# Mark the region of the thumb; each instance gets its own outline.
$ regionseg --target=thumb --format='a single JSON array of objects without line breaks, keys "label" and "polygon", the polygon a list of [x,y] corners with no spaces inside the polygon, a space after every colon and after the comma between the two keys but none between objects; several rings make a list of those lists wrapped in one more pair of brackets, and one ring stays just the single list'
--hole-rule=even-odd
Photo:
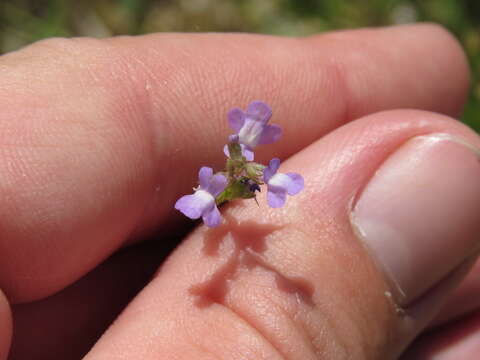
[{"label": "thumb", "polygon": [[480,211],[480,167],[477,153],[467,143],[479,146],[480,142],[476,135],[459,123],[438,115],[414,111],[395,111],[376,114],[346,125],[310,146],[283,164],[279,172],[298,171],[305,177],[305,192],[289,200],[283,209],[271,209],[251,203],[235,203],[223,211],[224,223],[216,229],[198,228],[177,250],[164,265],[151,283],[126,310],[90,353],[87,359],[122,357],[132,359],[168,358],[183,359],[393,359],[398,357],[413,339],[437,313],[446,298],[466,272],[478,249],[476,235],[480,230],[478,215]]}]

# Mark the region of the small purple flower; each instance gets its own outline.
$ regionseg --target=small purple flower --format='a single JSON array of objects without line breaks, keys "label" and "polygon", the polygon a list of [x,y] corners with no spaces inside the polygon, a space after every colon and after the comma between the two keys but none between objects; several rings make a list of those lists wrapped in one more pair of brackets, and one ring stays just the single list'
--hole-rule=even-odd
[{"label": "small purple flower", "polygon": [[304,180],[302,176],[296,173],[276,173],[280,165],[280,159],[275,158],[270,161],[269,166],[265,167],[263,174],[263,179],[267,186],[267,203],[273,208],[278,208],[283,206],[286,201],[286,195],[297,195],[304,187]]},{"label": "small purple flower", "polygon": [[238,108],[235,108],[229,111],[228,116],[228,120],[231,127],[236,133],[239,139],[239,143],[244,145],[245,149],[245,156],[248,160],[247,153],[248,151],[252,152],[257,145],[268,144],[272,143],[280,139],[282,132],[281,128],[276,125],[271,125],[267,124],[272,114],[272,111],[268,105],[260,101],[253,101],[248,106],[245,112]]},{"label": "small purple flower", "polygon": [[197,219],[201,217],[207,226],[211,227],[215,227],[219,225],[221,220],[220,213],[216,205],[215,199],[225,188],[227,184],[227,179],[224,175],[220,174],[213,175],[213,170],[209,167],[202,167],[199,172],[199,181],[200,185],[198,189],[196,189],[194,194],[182,196],[175,204],[175,208],[191,219]]}]

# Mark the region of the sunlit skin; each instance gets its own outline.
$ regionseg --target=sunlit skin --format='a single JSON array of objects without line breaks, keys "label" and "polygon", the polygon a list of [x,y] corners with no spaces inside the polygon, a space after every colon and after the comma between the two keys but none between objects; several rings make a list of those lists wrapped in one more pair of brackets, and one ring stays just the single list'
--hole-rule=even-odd
[{"label": "sunlit skin", "polygon": [[[0,57],[0,220],[0,288],[5,297],[0,295],[0,359],[21,359],[82,359],[129,359],[394,359],[404,354],[409,359],[422,352],[460,354],[464,360],[479,353],[464,339],[477,331],[475,316],[457,319],[479,307],[478,265],[474,267],[459,288],[453,290],[468,269],[464,266],[425,294],[425,301],[406,304],[408,317],[399,316],[397,299],[385,295],[393,290],[352,229],[348,207],[379,167],[404,143],[421,134],[447,133],[480,148],[479,136],[458,121],[468,90],[469,73],[464,53],[449,32],[432,24],[338,32],[301,39],[239,34],[165,34],[107,39],[53,39]],[[202,165],[218,169],[226,162],[222,148],[230,131],[224,115],[234,106],[243,106],[261,98],[275,111],[275,121],[283,130],[282,140],[255,150],[255,161],[266,164],[274,157],[281,159],[280,174],[299,173],[305,178],[305,189],[277,210],[266,206],[267,187],[256,193],[260,206],[252,199],[236,201],[221,207],[222,223],[215,229],[193,223],[173,208],[176,200],[190,192]],[[433,330],[412,346],[408,345],[426,328]],[[440,331],[438,325],[452,319],[458,320]],[[468,212],[479,213],[473,203]],[[473,227],[464,232],[478,233]]]}]

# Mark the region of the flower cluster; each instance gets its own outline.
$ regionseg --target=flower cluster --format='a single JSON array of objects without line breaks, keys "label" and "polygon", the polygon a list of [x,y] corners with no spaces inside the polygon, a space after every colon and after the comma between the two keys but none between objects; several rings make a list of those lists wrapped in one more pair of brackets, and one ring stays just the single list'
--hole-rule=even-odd
[{"label": "flower cluster", "polygon": [[191,219],[197,219],[201,217],[208,227],[217,227],[221,221],[221,216],[217,206],[223,203],[238,198],[246,199],[256,198],[256,193],[261,191],[260,185],[267,184],[267,202],[273,208],[279,208],[285,204],[287,195],[294,195],[300,192],[304,187],[304,181],[301,175],[294,173],[279,173],[280,160],[276,158],[272,159],[267,166],[254,162],[254,148],[259,145],[270,144],[280,139],[283,131],[278,125],[268,124],[273,112],[268,105],[260,101],[255,101],[249,104],[246,111],[236,108],[228,112],[228,121],[235,134],[229,135],[229,142],[224,148],[224,152],[227,157],[225,170],[214,174],[211,167],[202,167],[199,172],[199,186],[194,189],[194,194],[182,196],[175,204],[175,208]]}]

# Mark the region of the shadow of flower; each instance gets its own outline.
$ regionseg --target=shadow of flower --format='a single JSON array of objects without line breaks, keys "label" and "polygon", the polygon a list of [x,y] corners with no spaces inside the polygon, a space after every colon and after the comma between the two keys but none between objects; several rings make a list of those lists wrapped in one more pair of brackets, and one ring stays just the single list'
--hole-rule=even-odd
[{"label": "shadow of flower", "polygon": [[220,245],[230,234],[234,243],[234,250],[225,263],[219,267],[209,279],[193,286],[189,290],[190,294],[196,296],[196,305],[200,307],[207,307],[214,303],[223,303],[229,289],[230,282],[237,276],[240,269],[250,270],[256,267],[260,267],[274,274],[276,286],[279,290],[296,296],[308,304],[312,303],[313,286],[306,280],[298,277],[290,278],[281,274],[263,258],[263,254],[267,249],[266,238],[271,234],[282,229],[284,226],[269,224],[260,224],[254,221],[238,222],[230,213],[223,216],[226,221],[218,227],[209,229],[205,234],[203,251],[204,255],[211,257],[218,256]]}]

